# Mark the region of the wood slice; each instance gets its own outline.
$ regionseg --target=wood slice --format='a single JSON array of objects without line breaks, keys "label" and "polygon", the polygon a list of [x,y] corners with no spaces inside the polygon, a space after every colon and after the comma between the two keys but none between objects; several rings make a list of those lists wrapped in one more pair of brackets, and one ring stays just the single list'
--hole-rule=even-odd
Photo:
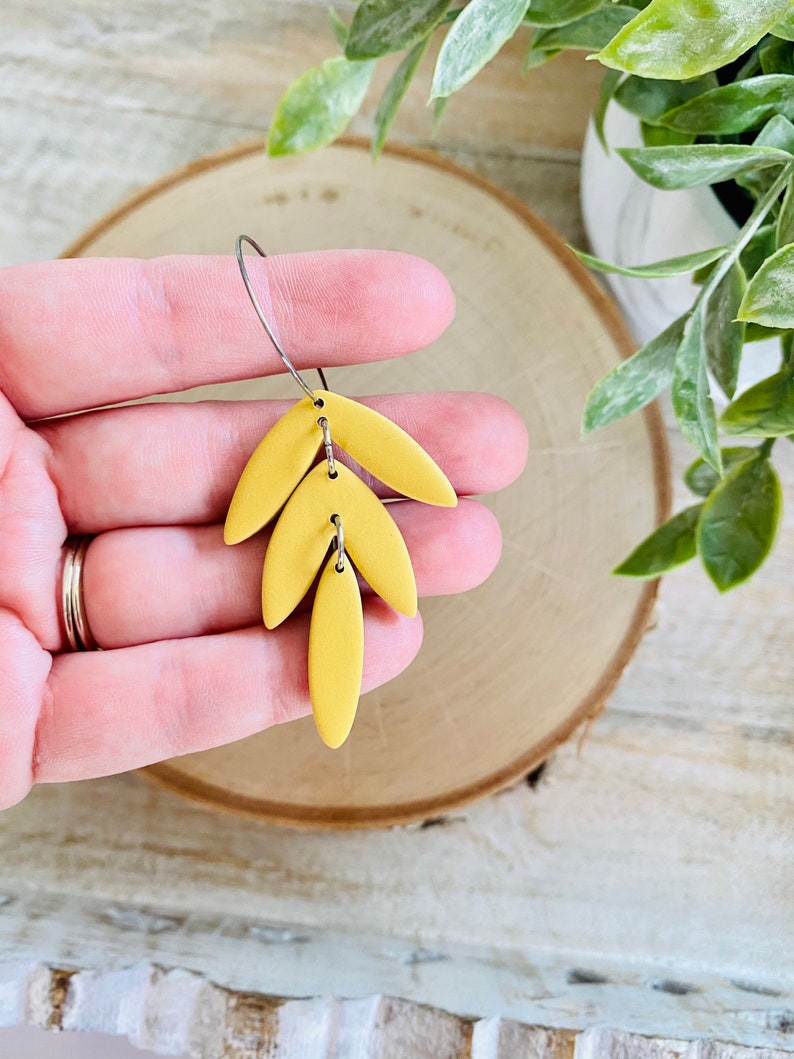
[{"label": "wood slice", "polygon": [[[382,247],[414,252],[436,263],[450,280],[457,297],[457,320],[433,347],[397,361],[330,371],[329,385],[345,395],[435,389],[487,390],[516,404],[529,425],[532,447],[528,470],[515,485],[487,501],[503,525],[504,547],[501,565],[486,584],[466,595],[422,601],[425,641],[416,662],[398,679],[363,698],[351,738],[339,752],[321,744],[309,717],[229,745],[149,767],[148,775],[198,799],[279,822],[340,827],[385,825],[443,814],[454,806],[513,782],[534,768],[583,721],[599,712],[646,626],[656,586],[614,578],[611,569],[668,513],[670,476],[661,418],[655,407],[583,440],[578,426],[586,396],[593,383],[633,348],[611,302],[552,231],[516,198],[430,152],[392,147],[374,167],[363,144],[352,139],[306,158],[269,160],[257,141],[199,161],[152,186],[99,223],[66,252],[71,255],[150,256],[175,253],[230,253],[237,233],[251,233],[271,254],[332,247]],[[199,388],[182,395],[183,399],[298,396],[293,380],[278,378]],[[251,312],[241,281],[240,313]]]}]

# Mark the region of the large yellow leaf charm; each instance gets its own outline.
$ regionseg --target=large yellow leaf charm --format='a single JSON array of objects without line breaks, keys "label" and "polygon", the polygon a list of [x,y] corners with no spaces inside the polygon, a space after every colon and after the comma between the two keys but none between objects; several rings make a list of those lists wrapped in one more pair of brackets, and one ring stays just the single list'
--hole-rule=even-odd
[{"label": "large yellow leaf charm", "polygon": [[321,738],[330,748],[338,748],[348,736],[357,710],[363,665],[363,611],[357,580],[350,563],[346,562],[341,572],[336,569],[336,553],[332,553],[319,579],[311,620],[309,639],[309,688],[315,722]]},{"label": "large yellow leaf charm", "polygon": [[436,506],[453,507],[457,506],[457,496],[449,481],[434,461],[414,439],[389,419],[363,404],[328,391],[317,391],[317,396],[323,400],[322,414],[327,417],[332,437],[337,444],[375,477],[396,492],[413,499]]},{"label": "large yellow leaf charm", "polygon": [[249,459],[236,488],[228,511],[224,529],[224,539],[227,544],[239,543],[261,530],[279,511],[314,460],[322,442],[322,434],[316,423],[318,415],[309,399],[305,398],[288,411],[265,436]]},{"label": "large yellow leaf charm", "polygon": [[273,530],[264,561],[262,588],[263,619],[267,628],[273,629],[288,617],[308,591],[335,535],[331,517],[339,514],[343,525],[346,550],[358,570],[374,591],[400,612],[410,616],[416,614],[417,600],[414,575],[406,545],[387,508],[360,478],[344,466],[336,465],[337,478],[329,478],[327,465],[323,463],[312,469],[290,498]]},{"label": "large yellow leaf charm", "polygon": [[[341,746],[349,732],[356,712],[363,664],[363,614],[356,569],[382,599],[409,617],[416,613],[416,586],[407,547],[387,508],[356,474],[333,460],[333,443],[348,452],[358,463],[395,492],[436,506],[455,506],[458,498],[444,474],[415,440],[385,417],[359,403],[322,389],[301,400],[271,429],[252,455],[238,483],[227,516],[223,539],[234,545],[256,533],[281,511],[272,532],[263,567],[262,604],[264,624],[271,630],[285,620],[306,595],[322,567],[312,613],[309,642],[309,687],[318,733],[331,748]],[[325,428],[327,460],[309,470],[323,443]]]}]

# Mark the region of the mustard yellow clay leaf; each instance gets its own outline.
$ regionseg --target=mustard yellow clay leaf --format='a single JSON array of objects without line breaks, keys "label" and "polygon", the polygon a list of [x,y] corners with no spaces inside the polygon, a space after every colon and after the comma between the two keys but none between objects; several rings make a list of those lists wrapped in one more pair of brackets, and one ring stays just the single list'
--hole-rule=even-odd
[{"label": "mustard yellow clay leaf", "polygon": [[324,743],[334,749],[342,745],[350,732],[357,709],[362,679],[364,638],[362,603],[358,583],[350,561],[346,562],[341,573],[336,570],[337,555],[335,551],[328,559],[320,578],[313,607],[309,634],[308,679],[314,717],[318,731]]},{"label": "mustard yellow clay leaf", "polygon": [[331,517],[337,513],[342,519],[346,550],[358,570],[376,593],[397,610],[409,616],[416,614],[416,589],[414,575],[406,545],[387,509],[365,483],[346,467],[337,464],[337,478],[329,479],[327,465],[324,461],[310,472],[291,496],[273,530],[265,558],[262,585],[262,604],[264,624],[271,630],[285,620],[308,591],[335,535]]},{"label": "mustard yellow clay leaf", "polygon": [[368,407],[338,394],[320,390],[316,395],[324,401],[320,413],[328,419],[331,439],[363,467],[397,493],[435,506],[454,507],[458,503],[455,491],[441,469],[414,439],[389,419]]},{"label": "mustard yellow clay leaf", "polygon": [[313,462],[322,442],[322,433],[316,422],[317,414],[310,398],[306,397],[295,404],[269,431],[252,454],[236,487],[228,512],[224,529],[224,540],[228,545],[239,543],[262,529],[279,511]]}]

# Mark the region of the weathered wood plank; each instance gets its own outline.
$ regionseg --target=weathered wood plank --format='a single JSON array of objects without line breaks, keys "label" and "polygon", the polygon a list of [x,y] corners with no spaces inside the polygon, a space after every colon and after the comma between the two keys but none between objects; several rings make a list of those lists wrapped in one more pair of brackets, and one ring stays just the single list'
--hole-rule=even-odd
[{"label": "weathered wood plank", "polygon": [[586,1031],[577,1038],[576,1044],[575,1059],[784,1059],[791,1053],[770,1049],[752,1049],[708,1039],[690,1042],[668,1039],[653,1039],[608,1028],[597,1027]]},{"label": "weathered wood plank", "polygon": [[[59,1030],[109,1034],[128,1038],[135,1046],[161,1054],[194,1059],[264,1059],[281,1055],[294,1059],[787,1059],[791,1052],[740,1047],[711,1038],[695,1042],[651,1038],[603,1027],[577,1034],[495,1018],[476,1020],[458,1017],[434,1008],[380,995],[354,999],[327,997],[294,1000],[252,993],[231,993],[185,971],[166,971],[145,963],[119,971],[71,971],[44,965],[0,965],[0,985],[13,982],[17,991],[16,1007],[0,994],[0,1026],[28,1023]],[[40,993],[50,998],[42,1005]]]},{"label": "weathered wood plank", "polygon": [[[44,13],[20,0],[7,0],[4,6],[4,30],[1,56],[8,63],[2,91],[3,99],[62,100],[111,111],[135,110],[266,128],[268,118],[286,85],[309,66],[338,51],[327,24],[325,0],[284,0],[280,3],[258,4],[251,0],[205,0],[178,10],[156,0],[72,0]],[[520,76],[521,63],[530,33],[522,29],[501,53],[448,107],[442,126],[442,141],[476,143],[483,149],[554,149],[578,152],[602,71],[578,54],[570,54],[534,72],[530,82]],[[400,140],[427,140],[431,134],[431,113],[427,101],[436,43],[409,93],[393,129]],[[380,93],[398,58],[384,59],[352,132],[369,133]],[[343,2],[337,9],[348,19],[355,5]]]},{"label": "weathered wood plank", "polygon": [[529,1026],[511,1020],[495,1017],[474,1022],[471,1045],[471,1059],[573,1059],[577,1038],[574,1033]]},{"label": "weathered wood plank", "polygon": [[581,749],[563,747],[539,782],[497,796],[438,826],[376,833],[300,834],[200,809],[133,776],[39,790],[4,815],[0,843],[0,890],[8,899],[0,914],[0,950],[18,958],[118,964],[140,959],[193,969],[230,988],[295,995],[391,993],[469,1015],[496,1015],[572,1028],[600,1021],[655,1035],[712,1033],[727,1040],[781,1046],[791,1039],[786,1012],[794,1008],[794,970],[790,962],[794,885],[790,865],[790,747],[780,738],[754,738],[719,722],[697,725],[609,710],[593,728]]},{"label": "weathered wood plank", "polygon": [[[77,233],[120,198],[181,164],[266,130],[269,116],[286,84],[309,64],[333,52],[323,2],[263,4],[240,0],[232,4],[212,0],[178,9],[150,0],[122,4],[114,0],[79,0],[44,11],[16,1],[4,5],[0,61],[0,102],[4,115],[0,161],[0,262],[9,263],[56,255]],[[575,162],[600,73],[579,56],[569,56],[535,73],[530,88],[519,75],[523,41],[518,40],[450,105],[437,136],[433,136],[426,101],[430,67],[409,93],[393,134],[404,142],[434,143],[443,150],[484,156],[484,168],[499,178],[501,157],[512,171],[521,168],[507,160],[519,154]],[[561,169],[528,169],[530,187],[553,200],[552,220],[575,214],[571,195],[561,204],[575,177],[572,168],[560,184]],[[369,136],[379,95],[393,61],[387,60],[351,130]]]},{"label": "weathered wood plank", "polygon": [[[39,102],[0,102],[6,121],[2,136],[4,150],[0,157],[0,265],[57,256],[85,228],[122,199],[174,168],[258,134],[262,128],[253,124],[223,124],[190,117],[132,111],[116,114],[104,111],[100,122],[87,106],[52,100],[44,110]],[[584,239],[577,203],[578,169],[574,159],[549,157],[527,158],[438,144],[443,153],[519,194],[572,241],[581,245]],[[148,148],[130,164],[130,144],[145,142]]]}]

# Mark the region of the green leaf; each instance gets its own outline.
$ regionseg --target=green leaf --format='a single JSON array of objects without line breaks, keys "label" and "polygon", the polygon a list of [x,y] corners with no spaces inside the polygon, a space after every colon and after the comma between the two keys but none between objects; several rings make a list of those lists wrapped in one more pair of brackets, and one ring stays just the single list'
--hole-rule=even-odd
[{"label": "green leaf", "polygon": [[794,176],[791,177],[783,201],[778,219],[776,233],[776,242],[778,247],[782,248],[794,242]]},{"label": "green leaf", "polygon": [[739,316],[741,320],[758,323],[768,327],[794,328],[794,243],[784,246],[769,258],[750,281],[740,308]]},{"label": "green leaf", "polygon": [[349,60],[373,59],[408,48],[432,32],[446,14],[450,0],[362,0],[357,8],[350,27],[345,54]]},{"label": "green leaf", "polygon": [[584,413],[582,431],[586,433],[607,425],[645,406],[655,399],[671,382],[675,355],[683,336],[687,317],[681,317],[629,358],[623,361],[597,383],[588,397]]},{"label": "green leaf", "polygon": [[719,260],[709,265],[706,265],[701,268],[694,271],[692,275],[692,281],[697,285],[704,286],[711,276],[719,266]]},{"label": "green leaf", "polygon": [[622,148],[618,152],[641,178],[655,187],[666,190],[687,188],[716,183],[730,179],[741,173],[791,163],[791,157],[783,151],[772,148],[738,145],[702,144],[672,147]]},{"label": "green leaf", "polygon": [[794,10],[793,10],[773,27],[770,31],[774,36],[790,41],[794,41]]},{"label": "green leaf", "polygon": [[716,261],[726,253],[727,247],[719,247],[650,264],[634,266],[621,266],[609,263],[582,251],[571,248],[578,258],[592,269],[604,273],[618,274],[638,278],[666,278],[693,272],[702,267]]},{"label": "green leaf", "polygon": [[794,75],[794,50],[789,42],[774,38],[759,52],[759,61],[764,74],[779,74]]},{"label": "green leaf", "polygon": [[787,368],[760,382],[744,392],[726,408],[721,418],[721,424],[726,433],[734,436],[773,437],[785,436],[794,433],[794,381],[791,370]]},{"label": "green leaf", "polygon": [[[783,115],[779,114],[770,119],[757,135],[754,141],[754,146],[763,146],[776,148],[785,151],[794,156],[794,123]],[[792,86],[794,86],[794,77],[791,78]]]},{"label": "green leaf", "polygon": [[350,62],[341,56],[324,61],[320,66],[309,69],[290,85],[277,107],[271,123],[267,146],[269,156],[292,155],[314,150],[331,142],[342,133],[362,103],[374,70],[374,62]]},{"label": "green leaf", "polygon": [[532,0],[529,8],[524,17],[524,21],[531,25],[541,27],[554,27],[563,25],[581,18],[603,6],[606,0]]},{"label": "green leaf", "polygon": [[[776,115],[762,128],[755,138],[753,146],[760,146],[776,148],[785,151],[794,157],[794,124],[781,115]],[[736,177],[736,182],[747,191],[754,199],[759,199],[769,190],[776,177],[775,169],[765,169],[757,171],[745,173]],[[774,245],[769,252],[774,252]]]},{"label": "green leaf", "polygon": [[602,48],[622,26],[629,22],[638,12],[637,8],[611,3],[576,21],[554,28],[536,30],[530,45],[532,51],[546,51],[575,50],[596,51]]},{"label": "green leaf", "polygon": [[750,279],[775,251],[776,247],[775,225],[771,224],[766,224],[759,229],[743,249],[739,259],[746,276]]},{"label": "green leaf", "polygon": [[707,299],[704,311],[704,322],[703,331],[709,369],[727,397],[732,398],[736,389],[745,335],[745,323],[735,320],[747,285],[745,275],[740,263],[736,262],[720,281]]},{"label": "green leaf", "polygon": [[415,45],[406,55],[393,74],[386,86],[377,108],[374,121],[375,129],[371,147],[373,159],[378,159],[399,107],[427,49],[430,39],[429,35]]},{"label": "green leaf", "polygon": [[765,341],[790,333],[787,329],[777,328],[766,328],[761,325],[750,323],[745,323],[745,344],[756,342]]},{"label": "green leaf", "polygon": [[347,41],[348,33],[348,27],[339,15],[334,7],[330,6],[328,10],[328,19],[330,27],[337,43],[344,50]]},{"label": "green leaf", "polygon": [[561,54],[562,49],[551,49],[533,48],[534,36],[533,36],[522,64],[522,75],[525,76],[531,70],[538,68]]},{"label": "green leaf", "polygon": [[620,83],[622,75],[619,71],[606,70],[601,82],[598,101],[593,113],[593,121],[595,130],[599,140],[605,151],[609,150],[606,139],[604,125],[607,111],[610,103]]},{"label": "green leaf", "polygon": [[697,528],[698,551],[708,574],[721,593],[746,581],[760,566],[771,550],[780,519],[782,500],[780,483],[774,470],[763,454],[737,465],[714,490],[705,503]]},{"label": "green leaf", "polygon": [[704,504],[697,504],[682,511],[662,525],[634,550],[629,557],[614,570],[615,574],[645,579],[655,578],[680,566],[695,557],[697,552],[696,529]]},{"label": "green leaf", "polygon": [[697,304],[686,325],[681,343],[675,357],[672,387],[672,402],[674,411],[683,435],[705,460],[717,470],[721,471],[721,458],[718,440],[717,422],[709,386],[707,371],[707,356],[704,331],[704,307],[702,303]]},{"label": "green leaf", "polygon": [[433,102],[433,113],[432,130],[434,135],[437,131],[438,127],[445,111],[450,97],[437,97]]},{"label": "green leaf", "polygon": [[774,25],[790,12],[790,0],[701,0],[651,0],[650,4],[609,43],[597,57],[604,65],[644,77],[680,80],[696,77],[724,66],[736,59],[758,42]]},{"label": "green leaf", "polygon": [[[708,497],[722,480],[721,476],[708,464],[702,459],[698,459],[691,464],[685,473],[684,480],[689,489],[698,496]],[[735,467],[748,459],[755,457],[758,451],[756,448],[747,446],[722,448],[722,455],[723,475],[728,474]]]},{"label": "green leaf", "polygon": [[646,122],[653,124],[663,115],[691,99],[718,87],[719,83],[714,73],[688,81],[666,80],[652,80],[634,76],[626,77],[616,95],[616,101],[627,110]]},{"label": "green leaf", "polygon": [[643,145],[647,147],[683,145],[693,143],[696,137],[691,134],[683,133],[657,125],[641,122],[640,126],[642,135]]},{"label": "green leaf", "polygon": [[529,6],[529,0],[471,0],[452,25],[441,47],[436,63],[431,90],[431,98],[447,96],[458,90],[475,76],[484,65],[494,57],[506,41],[510,39],[520,24]]},{"label": "green leaf", "polygon": [[725,85],[702,94],[663,114],[659,120],[663,124],[679,131],[703,135],[716,135],[737,134],[760,126],[776,115],[782,115],[787,118],[794,118],[794,77],[776,74]]}]

